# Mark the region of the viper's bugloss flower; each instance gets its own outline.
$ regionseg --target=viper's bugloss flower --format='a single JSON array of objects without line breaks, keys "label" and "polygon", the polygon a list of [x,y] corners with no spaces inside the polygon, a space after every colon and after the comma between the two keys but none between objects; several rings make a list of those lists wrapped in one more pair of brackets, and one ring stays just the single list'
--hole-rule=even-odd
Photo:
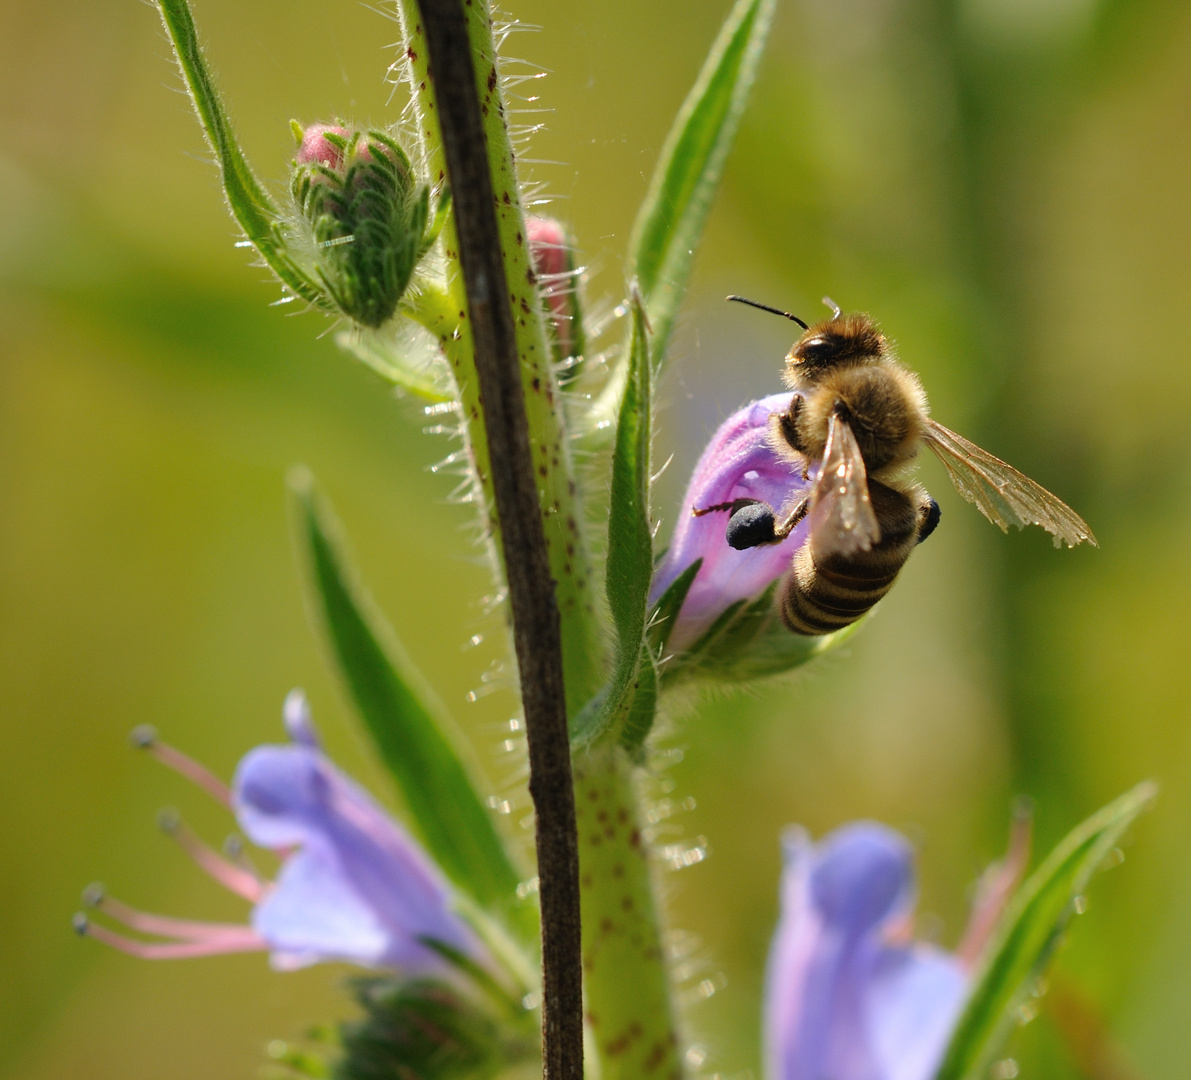
[{"label": "viper's bugloss flower", "polygon": [[341,960],[369,967],[393,968],[410,975],[442,973],[447,967],[440,946],[483,965],[488,954],[474,932],[455,911],[450,886],[420,847],[370,796],[330,762],[322,752],[303,694],[295,690],[286,700],[285,717],[290,744],[258,746],[239,763],[230,791],[207,771],[142,728],[134,735],[135,741],[230,805],[249,840],[283,859],[276,881],[264,881],[238,853],[229,859],[206,846],[172,818],[165,822],[167,830],[214,879],[254,904],[249,925],[203,923],[145,914],[110,898],[94,886],[84,895],[88,903],[133,931],[167,940],[149,941],[128,937],[82,916],[76,916],[76,929],[126,952],[146,958],[171,958],[268,949],[274,967],[291,969],[322,961]]},{"label": "viper's bugloss flower", "polygon": [[911,937],[915,888],[912,848],[902,835],[877,823],[861,822],[842,827],[815,845],[799,827],[785,835],[780,919],[770,951],[764,1021],[767,1080],[930,1080],[940,1063],[971,984],[971,974],[1028,862],[1030,835],[1029,813],[1016,815],[1008,855],[982,878],[969,928],[954,954]]},{"label": "viper's bugloss flower", "polygon": [[858,823],[842,828],[815,846],[801,829],[792,829],[785,838],[781,917],[769,958],[765,1023],[768,1080],[931,1080],[966,996],[970,976],[958,958],[936,947],[908,939],[914,899],[913,853],[907,841],[894,831],[873,823]]},{"label": "viper's bugloss flower", "polygon": [[732,603],[757,597],[789,568],[793,556],[805,539],[807,523],[803,522],[781,542],[737,551],[726,542],[727,512],[694,515],[694,510],[751,498],[770,504],[777,513],[803,495],[810,484],[796,467],[775,452],[768,439],[769,417],[789,407],[790,393],[782,393],[753,402],[730,416],[716,431],[699,460],[687,488],[666,556],[654,577],[650,599],[655,602],[684,570],[698,559],[704,560],[691,586],[668,642],[677,651],[694,643]]},{"label": "viper's bugloss flower", "polygon": [[316,124],[304,129],[294,124],[299,143],[291,174],[291,191],[300,216],[309,228],[314,266],[320,283],[339,309],[362,326],[379,327],[391,318],[433,236],[428,236],[429,189],[417,182],[411,162],[398,143],[384,132],[353,130],[339,124]]},{"label": "viper's bugloss flower", "polygon": [[582,316],[578,293],[580,270],[575,265],[573,240],[562,223],[552,218],[531,215],[526,218],[527,237],[534,271],[547,307],[556,361],[562,361],[582,355],[584,348]]}]

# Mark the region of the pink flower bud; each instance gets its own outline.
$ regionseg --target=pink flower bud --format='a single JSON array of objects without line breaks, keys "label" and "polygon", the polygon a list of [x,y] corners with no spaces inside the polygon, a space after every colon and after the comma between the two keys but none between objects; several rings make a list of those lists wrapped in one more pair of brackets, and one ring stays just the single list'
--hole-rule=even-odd
[{"label": "pink flower bud", "polygon": [[[341,126],[330,124],[312,124],[304,130],[295,160],[298,165],[319,164],[338,171],[342,167],[344,156],[344,147],[338,144],[340,139],[345,144],[350,142],[353,133]],[[338,137],[333,141],[327,138],[328,134]]]},{"label": "pink flower bud", "polygon": [[291,190],[296,208],[307,227],[315,273],[335,306],[362,326],[378,327],[391,319],[417,265],[434,239],[429,233],[429,187],[418,183],[410,161],[398,143],[384,131],[352,129],[339,124],[314,124],[303,130],[295,121],[293,127],[299,143],[291,175]]},{"label": "pink flower bud", "polygon": [[581,317],[577,293],[577,276],[571,239],[563,225],[553,218],[530,216],[526,220],[528,242],[534,270],[547,306],[557,350],[557,359],[564,360],[581,353]]}]

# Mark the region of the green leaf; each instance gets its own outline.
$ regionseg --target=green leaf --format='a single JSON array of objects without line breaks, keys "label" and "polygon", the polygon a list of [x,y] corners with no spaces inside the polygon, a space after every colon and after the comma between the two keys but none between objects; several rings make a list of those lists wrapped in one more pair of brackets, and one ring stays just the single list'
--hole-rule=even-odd
[{"label": "green leaf", "polygon": [[331,310],[332,306],[320,286],[289,257],[286,251],[284,221],[276,206],[250,168],[240,149],[198,40],[197,31],[186,0],[159,0],[157,4],[201,124],[218,162],[229,207],[248,238],[277,276],[299,297],[325,310]]},{"label": "green leaf", "polygon": [[464,746],[451,721],[359,585],[342,552],[338,526],[316,492],[309,472],[298,468],[290,476],[300,542],[307,567],[312,605],[340,674],[381,757],[399,787],[420,839],[448,876],[485,908],[511,909],[521,875],[516,871],[464,764]]},{"label": "green leaf", "polygon": [[656,715],[659,681],[656,661],[648,645],[643,645],[640,652],[640,659],[623,708],[616,718],[621,743],[633,756],[635,760],[639,760],[645,740],[652,729]]},{"label": "green leaf", "polygon": [[[351,354],[391,384],[431,404],[450,402],[456,396],[450,381],[449,370],[443,362],[436,342],[419,327],[406,320],[398,320],[379,330],[356,326],[341,330],[335,337],[336,345]],[[423,334],[422,340],[417,339],[419,333]]]},{"label": "green leaf", "polygon": [[654,654],[660,658],[663,656],[676,622],[691,586],[704,561],[700,557],[684,570],[670,585],[656,603],[650,617],[649,626],[649,638]]},{"label": "green leaf", "polygon": [[725,682],[745,682],[791,671],[839,647],[858,631],[869,615],[830,635],[806,636],[792,633],[781,620],[773,597],[781,582],[774,582],[752,601],[741,600],[729,605],[695,643],[664,666],[664,681],[675,682],[695,676]]},{"label": "green leaf", "polygon": [[639,294],[632,298],[632,329],[626,386],[621,404],[612,461],[606,576],[607,597],[622,652],[635,653],[643,638],[649,586],[653,570],[652,533],[649,512],[652,371],[645,314]]},{"label": "green leaf", "polygon": [[1085,821],[1067,836],[1019,890],[1006,913],[977,976],[971,996],[935,1080],[981,1080],[1017,1021],[1016,1013],[1044,971],[1087,885],[1139,813],[1151,803],[1156,793],[1156,784],[1142,783]]},{"label": "green leaf", "polygon": [[655,364],[661,365],[677,311],[683,298],[709,210],[758,67],[773,16],[776,0],[738,0],[724,25],[669,134],[636,221],[630,243],[629,272],[638,278],[652,329]]},{"label": "green leaf", "polygon": [[[649,588],[653,570],[652,531],[649,512],[652,370],[645,313],[640,295],[634,287],[632,298],[632,327],[626,383],[620,409],[613,453],[606,567],[606,593],[616,635],[616,656],[612,680],[595,700],[577,718],[575,736],[581,741],[591,741],[613,724],[621,728],[632,710],[634,694],[639,685],[639,671],[654,669],[645,635]],[[653,721],[650,707],[648,719],[638,710],[636,721],[640,743]],[[651,681],[647,674],[643,677],[656,688],[656,673]]]}]

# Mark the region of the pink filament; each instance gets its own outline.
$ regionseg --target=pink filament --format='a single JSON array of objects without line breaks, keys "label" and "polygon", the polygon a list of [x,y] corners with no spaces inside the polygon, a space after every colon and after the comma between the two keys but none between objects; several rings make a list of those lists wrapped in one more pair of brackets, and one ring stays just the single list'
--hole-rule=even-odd
[{"label": "pink filament", "polygon": [[218,927],[219,932],[200,940],[169,942],[142,942],[115,932],[103,926],[88,921],[80,926],[80,932],[118,950],[143,959],[179,959],[237,952],[262,951],[268,948],[267,942],[251,927],[229,925]]},{"label": "pink filament", "polygon": [[190,941],[207,941],[225,938],[229,934],[239,934],[251,928],[238,925],[179,919],[142,912],[114,899],[104,897],[96,902],[95,906],[113,919],[136,931],[147,934]]},{"label": "pink filament", "polygon": [[231,795],[228,786],[208,769],[173,747],[154,739],[145,748],[160,762],[180,774],[205,790],[226,807],[231,808]]},{"label": "pink filament", "polygon": [[1011,898],[1027,869],[1031,853],[1032,821],[1028,811],[1017,811],[1011,824],[1008,849],[1004,859],[989,869],[981,880],[967,929],[956,951],[959,961],[968,968],[974,967],[979,960]]},{"label": "pink filament", "polygon": [[203,843],[183,825],[179,823],[168,830],[187,854],[207,873],[226,888],[253,903],[260,902],[267,890],[267,886],[254,874],[230,861]]}]

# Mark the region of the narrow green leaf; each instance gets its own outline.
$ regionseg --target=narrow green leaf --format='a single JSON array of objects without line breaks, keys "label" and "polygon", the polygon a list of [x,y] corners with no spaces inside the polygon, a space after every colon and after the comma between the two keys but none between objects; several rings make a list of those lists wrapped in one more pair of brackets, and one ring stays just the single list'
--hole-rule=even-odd
[{"label": "narrow green leaf", "polygon": [[635,291],[632,301],[632,329],[626,386],[621,404],[612,461],[606,576],[607,596],[622,652],[634,655],[643,637],[649,586],[653,569],[652,534],[649,512],[652,371],[645,314],[640,296]]},{"label": "narrow green leaf", "polygon": [[[652,371],[646,317],[641,297],[634,286],[632,298],[632,329],[625,389],[621,403],[613,453],[606,566],[606,593],[616,634],[616,657],[612,678],[601,694],[578,715],[573,733],[578,741],[591,741],[619,719],[621,728],[632,708],[632,699],[639,669],[653,666],[645,637],[649,587],[653,570],[652,533],[649,510]],[[646,723],[638,713],[638,725]]]},{"label": "narrow green leaf", "polygon": [[198,117],[219,164],[225,193],[231,210],[249,240],[281,280],[299,297],[326,310],[332,306],[317,283],[288,257],[285,248],[284,221],[276,206],[250,168],[240,149],[199,42],[196,28],[186,0],[158,0],[158,6]]},{"label": "narrow green leaf", "polygon": [[753,84],[773,16],[776,0],[737,0],[669,133],[630,240],[629,271],[638,278],[652,329],[655,364],[661,366],[677,311],[685,293],[693,260],[728,153]]},{"label": "narrow green leaf", "polygon": [[311,603],[341,676],[382,759],[398,785],[419,837],[447,875],[484,907],[511,908],[520,878],[464,765],[464,745],[446,713],[357,582],[342,552],[338,526],[314,489],[309,472],[299,468],[290,477],[300,544],[305,557]]},{"label": "narrow green leaf", "polygon": [[650,617],[649,628],[649,638],[654,654],[660,658],[663,656],[676,622],[691,586],[704,561],[700,557],[684,570],[670,585],[656,603]]},{"label": "narrow green leaf", "polygon": [[620,733],[620,742],[635,758],[639,758],[645,741],[653,726],[656,715],[658,691],[658,675],[656,661],[646,643],[640,650],[640,658],[622,714],[616,720]]},{"label": "narrow green leaf", "polygon": [[1156,793],[1156,784],[1142,783],[1082,823],[1066,837],[1017,893],[987,954],[936,1080],[981,1080],[1017,1021],[1015,1014],[1043,972],[1092,877],[1139,813],[1151,803]]}]

